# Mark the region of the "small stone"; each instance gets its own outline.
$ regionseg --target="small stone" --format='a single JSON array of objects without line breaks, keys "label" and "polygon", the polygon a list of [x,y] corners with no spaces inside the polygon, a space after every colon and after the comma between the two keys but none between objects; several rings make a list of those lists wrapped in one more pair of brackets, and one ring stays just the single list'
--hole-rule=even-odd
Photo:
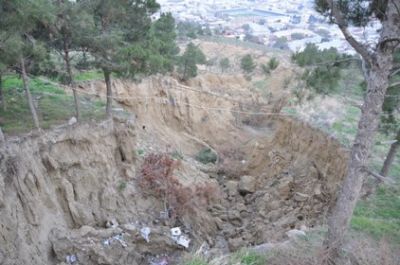
[{"label": "small stone", "polygon": [[106,224],[106,228],[117,228],[119,225],[116,219],[111,219],[107,221]]},{"label": "small stone", "polygon": [[77,124],[77,120],[76,117],[72,117],[68,122],[68,125],[71,126],[75,124],[76,122]]},{"label": "small stone", "polygon": [[266,207],[269,211],[276,210],[281,206],[280,201],[276,200],[272,201],[266,201],[267,205]]},{"label": "small stone", "polygon": [[228,196],[235,196],[237,193],[238,182],[236,181],[229,181],[225,183],[225,188],[226,186]]},{"label": "small stone", "polygon": [[321,184],[319,183],[315,186],[314,191],[314,195],[319,196],[317,195],[321,195],[322,191],[321,193]]},{"label": "small stone", "polygon": [[294,200],[299,202],[303,202],[307,200],[309,197],[309,195],[298,192],[296,192],[294,196]]},{"label": "small stone", "polygon": [[283,214],[279,211],[275,210],[270,212],[269,212],[268,216],[270,221],[273,222],[279,219],[279,217]]},{"label": "small stone", "polygon": [[280,183],[277,188],[280,196],[284,198],[290,197],[289,196],[291,187],[290,189],[290,187],[291,181],[285,181],[281,183]]},{"label": "small stone", "polygon": [[254,193],[256,190],[256,180],[254,177],[250,176],[242,176],[238,185],[238,190],[241,195],[245,195],[250,193]]},{"label": "small stone", "polygon": [[128,231],[133,232],[137,230],[137,227],[133,224],[126,224],[122,226],[123,228],[124,229]]},{"label": "small stone", "polygon": [[241,248],[244,244],[243,240],[240,238],[230,238],[228,241],[228,246],[230,250],[231,251],[235,251]]},{"label": "small stone", "polygon": [[293,230],[290,230],[286,232],[287,236],[291,239],[296,239],[301,237],[305,237],[306,235],[306,233],[304,231],[296,229],[291,229]]}]

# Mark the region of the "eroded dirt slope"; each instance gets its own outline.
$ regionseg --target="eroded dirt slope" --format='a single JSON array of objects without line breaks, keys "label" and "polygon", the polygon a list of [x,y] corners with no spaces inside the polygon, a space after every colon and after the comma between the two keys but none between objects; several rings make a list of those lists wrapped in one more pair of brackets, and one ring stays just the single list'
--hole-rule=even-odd
[{"label": "eroded dirt slope", "polygon": [[[182,86],[172,78],[155,77],[138,84],[117,80],[113,83],[116,100],[133,115],[127,118],[95,124],[83,124],[58,128],[41,135],[32,135],[10,140],[0,150],[0,264],[149,264],[164,259],[175,265],[183,252],[197,250],[201,245],[212,253],[230,252],[245,246],[277,241],[283,239],[286,231],[294,228],[311,227],[322,223],[345,170],[346,152],[338,142],[306,124],[279,114],[280,100],[265,102],[245,87],[246,82],[240,78],[229,84],[220,77],[214,76],[214,82],[198,79],[190,86]],[[177,151],[180,155],[179,164],[174,173],[183,187],[192,187],[199,183],[206,183],[215,187],[215,198],[206,207],[195,209],[171,221],[161,216],[165,206],[161,200],[145,194],[138,185],[143,159],[147,154],[165,152],[172,154]],[[216,165],[203,165],[192,158],[203,148],[210,148],[218,154],[219,159]],[[170,234],[170,229],[178,225],[191,240],[187,249],[177,244]],[[83,92],[104,96],[104,84],[95,82],[81,88]],[[151,230],[147,243],[145,229]],[[209,86],[220,82],[220,86]]]}]

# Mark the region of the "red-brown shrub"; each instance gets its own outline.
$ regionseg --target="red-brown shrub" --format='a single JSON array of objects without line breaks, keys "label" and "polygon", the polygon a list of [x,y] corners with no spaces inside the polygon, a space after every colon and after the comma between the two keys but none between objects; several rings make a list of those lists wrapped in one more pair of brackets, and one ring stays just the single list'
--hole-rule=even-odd
[{"label": "red-brown shrub", "polygon": [[170,218],[176,218],[181,216],[187,212],[192,212],[196,210],[196,208],[205,207],[211,203],[216,196],[217,192],[216,188],[209,184],[198,184],[192,187],[184,187],[173,174],[174,170],[179,166],[179,161],[174,160],[167,154],[149,154],[145,159],[140,172],[139,185],[144,192],[162,200],[164,205],[164,209],[168,214]]}]

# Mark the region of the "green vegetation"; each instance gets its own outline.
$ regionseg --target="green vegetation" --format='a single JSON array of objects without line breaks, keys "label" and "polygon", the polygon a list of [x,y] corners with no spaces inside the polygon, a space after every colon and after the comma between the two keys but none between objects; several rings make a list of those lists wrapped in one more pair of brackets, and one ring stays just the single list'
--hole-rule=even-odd
[{"label": "green vegetation", "polygon": [[240,65],[241,65],[241,69],[246,73],[244,74],[250,74],[255,70],[256,66],[255,62],[253,60],[252,56],[249,54],[246,55],[242,57]]},{"label": "green vegetation", "polygon": [[75,81],[86,81],[101,80],[105,77],[104,76],[102,72],[98,70],[91,70],[87,71],[81,71],[75,75]]},{"label": "green vegetation", "polygon": [[[72,95],[66,93],[63,89],[59,87],[51,81],[47,81],[43,78],[35,77],[30,80],[31,92],[37,107],[38,116],[42,126],[45,129],[57,124],[64,123],[74,116],[74,103]],[[0,126],[4,132],[11,134],[16,134],[28,131],[35,127],[30,116],[30,112],[23,88],[22,80],[16,75],[7,75],[3,77],[3,90],[5,101],[5,109],[0,109]],[[81,99],[82,113],[82,119],[87,120],[104,118],[104,103],[98,100],[90,100],[90,98],[82,97]]]},{"label": "green vegetation", "polygon": [[306,48],[301,52],[296,53],[292,56],[292,60],[302,67],[306,69],[302,77],[303,80],[305,80],[307,87],[311,88],[319,94],[328,94],[333,92],[338,86],[341,76],[341,70],[349,65],[352,58],[350,56],[339,54],[335,48],[320,50],[318,48],[315,44],[307,44]]},{"label": "green vegetation", "polygon": [[127,185],[128,184],[124,181],[121,181],[118,186],[118,191],[122,192],[122,191],[126,189]]},{"label": "green vegetation", "polygon": [[[398,195],[400,192],[400,188],[398,184],[391,187],[387,186],[379,188],[376,193],[372,197],[365,201],[360,201],[355,210],[351,223],[352,228],[358,231],[366,232],[377,239],[386,238],[395,243],[400,244],[400,198]],[[400,174],[400,166],[395,171]]]},{"label": "green vegetation", "polygon": [[181,160],[183,159],[183,155],[180,151],[176,150],[175,151],[171,153],[171,157],[176,160]]},{"label": "green vegetation", "polygon": [[261,254],[254,251],[250,251],[245,249],[236,253],[232,258],[232,263],[234,264],[247,265],[263,265],[267,264],[267,260],[266,256]]},{"label": "green vegetation", "polygon": [[203,258],[199,257],[194,257],[182,263],[182,265],[208,265],[208,264]]},{"label": "green vegetation", "polygon": [[187,38],[191,39],[195,39],[199,36],[209,36],[213,35],[209,27],[205,27],[204,30],[201,25],[194,22],[180,22],[177,24],[177,28],[178,36],[183,39],[187,39]]},{"label": "green vegetation", "polygon": [[229,58],[225,58],[227,57],[223,58],[222,58],[219,63],[220,67],[222,72],[224,72],[228,69],[230,68],[230,62]]},{"label": "green vegetation", "polygon": [[263,64],[262,63],[261,68],[265,76],[269,76],[273,70],[275,70],[279,65],[279,61],[274,57],[272,57],[268,62],[267,64]]},{"label": "green vegetation", "polygon": [[204,54],[199,47],[195,46],[193,43],[189,43],[187,46],[185,51],[183,55],[179,57],[178,64],[178,71],[181,75],[181,79],[183,80],[187,80],[190,78],[196,77],[197,75],[197,64],[205,64],[206,62],[206,58]]},{"label": "green vegetation", "polygon": [[217,154],[210,149],[208,148],[206,148],[202,150],[196,155],[195,159],[200,162],[204,164],[213,163],[215,163],[217,160]]},{"label": "green vegetation", "polygon": [[[153,0],[93,0],[71,1],[52,1],[48,0],[28,1],[24,0],[10,1],[0,0],[0,35],[1,39],[0,56],[0,99],[1,105],[8,100],[2,97],[2,80],[5,75],[16,70],[26,82],[22,83],[28,103],[29,109],[36,128],[41,128],[38,116],[37,103],[31,94],[28,76],[45,76],[50,79],[57,80],[66,85],[71,85],[76,81],[84,81],[102,78],[105,82],[107,89],[107,95],[106,113],[109,118],[112,114],[112,98],[111,77],[116,76],[122,76],[130,78],[135,78],[152,74],[173,71],[179,50],[176,44],[175,20],[170,13],[162,13],[158,19],[153,21],[150,16],[159,11],[160,6]],[[80,119],[80,104],[82,100],[74,93],[75,116]],[[79,69],[91,70],[73,76]],[[46,102],[44,98],[41,103]]]}]

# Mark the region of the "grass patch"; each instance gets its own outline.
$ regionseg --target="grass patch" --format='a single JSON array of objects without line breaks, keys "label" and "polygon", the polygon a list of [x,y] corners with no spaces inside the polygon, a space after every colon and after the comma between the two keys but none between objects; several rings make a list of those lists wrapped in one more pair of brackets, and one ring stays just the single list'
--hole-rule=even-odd
[{"label": "grass patch", "polygon": [[[49,128],[53,125],[64,123],[76,114],[72,95],[68,94],[54,82],[47,81],[43,78],[36,77],[29,80],[29,85],[40,122],[41,127],[45,129]],[[17,134],[30,131],[34,128],[30,111],[21,80],[18,75],[6,75],[3,80],[3,88],[6,105],[6,110],[0,109],[0,125],[5,133],[10,134]],[[81,96],[79,100],[81,115],[81,120],[101,119],[105,117],[104,103],[98,100],[93,100],[86,96]]]},{"label": "grass patch", "polygon": [[180,264],[182,265],[208,265],[208,264],[203,258],[199,257],[192,257],[192,258],[188,260],[183,262],[183,263]]},{"label": "grass patch", "polygon": [[210,149],[208,148],[204,148],[206,149],[202,149],[196,156],[195,159],[200,162],[204,164],[213,163],[215,163],[217,160],[217,154]]},{"label": "grass patch", "polygon": [[242,250],[233,255],[231,264],[250,265],[264,265],[268,262],[266,256],[261,254],[254,251],[244,250]]},{"label": "grass patch", "polygon": [[81,81],[79,82],[86,81],[99,80],[103,80],[104,78],[102,71],[94,70],[91,70],[87,71],[81,71],[75,75],[74,79],[76,80],[74,81]]}]

